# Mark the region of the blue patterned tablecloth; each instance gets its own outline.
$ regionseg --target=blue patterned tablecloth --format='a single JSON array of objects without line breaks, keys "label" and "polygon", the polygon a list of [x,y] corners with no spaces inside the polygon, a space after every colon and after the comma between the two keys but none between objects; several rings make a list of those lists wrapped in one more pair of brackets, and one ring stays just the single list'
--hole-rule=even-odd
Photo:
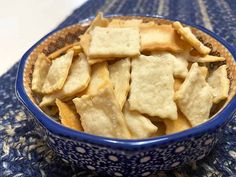
[{"label": "blue patterned tablecloth", "polygon": [[[0,77],[0,177],[30,177],[47,176],[51,177],[68,176],[98,176],[96,173],[82,170],[70,166],[59,159],[45,144],[38,134],[33,125],[27,118],[29,115],[26,110],[17,99],[15,93],[15,81],[18,64],[17,62],[8,72]],[[205,27],[213,31],[225,39],[236,47],[236,0],[125,0],[90,0],[76,10],[63,22],[58,26],[61,27],[67,26],[94,15],[99,11],[109,14],[119,13],[120,14],[156,14],[191,22]],[[227,125],[227,127],[224,132],[224,137],[222,141],[218,143],[215,148],[209,156],[193,165],[184,167],[175,171],[161,172],[157,176],[199,176],[214,177],[223,176],[227,177],[236,175],[236,118]]]}]

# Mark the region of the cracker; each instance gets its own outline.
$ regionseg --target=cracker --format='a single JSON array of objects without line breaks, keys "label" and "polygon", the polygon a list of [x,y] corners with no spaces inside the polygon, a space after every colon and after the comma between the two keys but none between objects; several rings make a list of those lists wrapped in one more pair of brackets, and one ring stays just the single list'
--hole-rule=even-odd
[{"label": "cracker", "polygon": [[225,59],[226,58],[217,56],[209,55],[202,55],[197,52],[199,51],[193,50],[192,50],[189,52],[188,61],[193,62],[205,63],[216,62],[225,61]]},{"label": "cracker", "polygon": [[109,75],[108,67],[106,62],[102,62],[104,63],[99,63],[92,66],[92,70],[91,79],[87,89],[84,92],[84,94],[87,94],[92,95],[97,93],[99,89],[103,88],[106,84],[107,85],[111,84],[110,80]]},{"label": "cracker", "polygon": [[174,77],[179,78],[185,78],[188,72],[188,61],[187,61],[184,53],[172,55],[171,53],[167,52],[153,52],[152,55],[157,56],[157,57],[165,59],[168,58],[172,60],[173,60],[174,68]]},{"label": "cracker", "polygon": [[146,56],[142,55],[132,60],[131,83],[130,95],[129,99],[130,109],[139,111],[141,113],[145,113],[151,116],[159,116],[160,118],[164,118],[177,119],[177,109],[175,104],[173,100],[174,96],[174,91],[173,64],[173,60],[169,59],[161,59],[156,57],[150,56]]},{"label": "cracker", "polygon": [[81,118],[81,122],[85,132],[101,136],[116,138],[130,138],[131,136],[127,126],[120,108],[120,106],[116,99],[112,88],[110,87],[106,87],[98,92],[97,94],[92,96],[86,95],[82,96],[81,98],[77,98],[73,99],[73,101],[76,107],[78,113],[80,114]]},{"label": "cracker", "polygon": [[122,109],[125,102],[130,88],[129,84],[130,78],[130,68],[131,66],[129,58],[125,58],[127,59],[123,59],[116,62],[115,63],[108,66],[110,78],[112,84],[114,89],[114,93]]},{"label": "cracker", "polygon": [[154,136],[157,132],[158,128],[153,124],[152,123],[149,119],[139,113],[140,112],[135,111],[131,111],[129,108],[129,106],[127,102],[124,107],[123,113],[124,113],[125,120],[127,124],[131,134],[131,138],[135,139],[142,138],[148,138]]},{"label": "cracker", "polygon": [[44,96],[41,103],[40,102],[40,107],[50,105],[55,103],[56,98],[63,99],[73,96],[77,93],[78,93],[84,90],[88,86],[90,79],[90,66],[89,66],[85,55],[81,53],[80,53],[78,57],[74,59],[74,60],[71,66],[68,76],[62,89],[56,92]]},{"label": "cracker", "polygon": [[225,61],[225,58],[223,57],[214,56],[210,55],[200,56],[201,55],[197,56],[190,55],[188,59],[190,62],[194,62],[205,63],[216,62]]},{"label": "cracker", "polygon": [[[76,42],[76,43],[71,44],[57,50],[49,55],[47,58],[51,60],[55,59],[59,57],[63,54],[68,50],[72,48],[73,50],[74,46],[77,50],[78,49],[79,43],[80,42]],[[76,55],[75,53],[74,55]]]},{"label": "cracker", "polygon": [[45,55],[42,53],[41,52],[38,56],[34,66],[34,68],[32,76],[32,90],[36,92],[40,93],[42,92],[42,88],[46,77],[48,73],[50,67],[50,63],[47,59]]},{"label": "cracker", "polygon": [[91,35],[91,40],[89,50],[89,57],[92,58],[113,58],[118,57],[116,58],[132,57],[136,56],[140,54],[139,50],[140,48],[140,40],[139,29],[137,28],[116,28],[108,27],[110,28],[95,27]]},{"label": "cracker", "polygon": [[187,42],[193,47],[201,54],[206,55],[211,51],[211,49],[205,46],[200,42],[192,32],[190,28],[188,27],[183,27],[181,23],[177,21],[172,24],[174,29],[181,35],[186,42]]},{"label": "cracker", "polygon": [[66,54],[52,61],[52,64],[49,70],[45,80],[44,84],[42,88],[42,92],[47,94],[60,90],[63,86],[65,82],[68,75],[69,71],[72,61],[74,52],[72,51],[68,51]]},{"label": "cracker", "polygon": [[99,27],[107,27],[107,26],[109,22],[106,18],[104,18],[102,13],[100,13],[102,12],[98,13],[94,20],[91,23],[89,27],[84,34],[80,36],[80,44],[83,50],[87,57],[89,65],[90,64],[94,64],[99,62],[103,62],[104,60],[100,61],[102,60],[98,59],[94,61],[90,61],[90,58],[88,57],[89,53],[88,52],[91,40],[91,36],[90,32],[94,30],[94,28],[98,26]]},{"label": "cracker", "polygon": [[77,97],[81,97],[83,95],[92,95],[97,94],[97,92],[101,89],[102,89],[107,86],[113,87],[112,86],[109,76],[108,66],[106,62],[102,62],[104,63],[98,63],[91,66],[91,75],[90,82],[88,86],[85,90],[81,92],[76,95]]},{"label": "cracker", "polygon": [[225,58],[223,57],[219,57],[211,55],[207,55],[203,57],[199,57],[196,61],[195,59],[196,62],[204,63],[209,62],[207,63],[212,62],[216,62],[225,61]]},{"label": "cracker", "polygon": [[208,77],[207,81],[212,88],[213,90],[213,101],[214,103],[218,103],[223,100],[227,98],[228,96],[230,84],[230,82],[227,76],[227,66],[225,65],[223,65],[218,68]]},{"label": "cracker", "polygon": [[213,97],[211,88],[210,87],[205,80],[205,79],[200,70],[197,63],[193,63],[187,76],[184,82],[180,87],[178,91],[175,94],[175,99],[177,103],[177,104],[181,111],[186,117],[188,119],[192,126],[195,126],[200,124],[208,120],[210,113],[210,109],[211,111]]},{"label": "cracker", "polygon": [[162,50],[176,52],[180,52],[185,50],[188,46],[186,42],[180,39],[179,35],[176,32],[172,27],[171,25],[151,25],[153,26],[148,26],[140,28],[141,42],[141,51],[151,51]]},{"label": "cracker", "polygon": [[65,103],[58,99],[56,99],[56,104],[59,110],[59,114],[62,125],[63,125],[70,128],[81,131],[83,131],[83,129],[81,125],[80,119],[78,114]]},{"label": "cracker", "polygon": [[117,19],[113,19],[109,22],[108,27],[139,27],[142,23],[142,19],[137,19],[125,20]]},{"label": "cracker", "polygon": [[188,129],[192,127],[191,126],[186,117],[180,112],[178,114],[178,118],[176,120],[172,120],[168,119],[163,120],[165,124],[166,128],[166,134],[171,134],[183,131]]}]

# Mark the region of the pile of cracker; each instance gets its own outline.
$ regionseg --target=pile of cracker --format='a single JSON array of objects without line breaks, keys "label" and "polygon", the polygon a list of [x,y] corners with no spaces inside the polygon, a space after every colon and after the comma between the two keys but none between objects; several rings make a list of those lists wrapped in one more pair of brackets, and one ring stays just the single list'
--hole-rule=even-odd
[{"label": "pile of cracker", "polygon": [[134,139],[146,138],[179,132],[201,124],[209,119],[212,106],[217,104],[228,97],[230,81],[227,77],[227,66],[223,64],[210,73],[206,65],[212,62],[224,61],[226,58],[209,55],[211,49],[198,40],[189,27],[185,27],[179,22],[159,25],[153,21],[145,22],[140,19],[123,20],[116,18],[108,20],[100,12],[84,34],[80,36],[80,41],[57,51],[47,56],[39,54],[34,67],[32,81],[32,90],[42,98],[39,105],[43,111],[52,116],[58,115],[62,124],[73,129],[96,135],[115,138]]}]

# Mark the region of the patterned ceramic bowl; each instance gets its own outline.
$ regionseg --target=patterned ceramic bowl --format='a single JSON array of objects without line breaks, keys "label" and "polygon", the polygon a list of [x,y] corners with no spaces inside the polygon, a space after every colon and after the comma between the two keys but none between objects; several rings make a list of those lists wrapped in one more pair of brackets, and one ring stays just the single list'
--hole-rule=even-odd
[{"label": "patterned ceramic bowl", "polygon": [[[22,58],[19,67],[16,85],[16,90],[20,99],[27,108],[33,115],[35,124],[41,131],[41,133],[46,142],[64,161],[75,165],[78,167],[93,170],[114,176],[148,176],[160,170],[167,170],[175,168],[190,162],[204,158],[209,153],[220,138],[221,132],[227,122],[232,118],[236,108],[236,98],[235,94],[236,82],[236,67],[235,62],[236,54],[236,50],[221,38],[215,34],[202,27],[194,25],[190,25],[194,33],[204,41],[213,46],[215,53],[220,55],[226,58],[226,63],[228,67],[228,76],[231,81],[230,92],[230,96],[226,103],[221,111],[207,122],[191,129],[175,134],[141,140],[127,140],[106,138],[75,131],[65,127],[55,121],[42,112],[37,105],[37,100],[31,90],[31,74],[38,53],[43,52],[47,55],[64,46],[76,41],[79,35],[84,32],[89,23],[89,20],[77,24],[54,31],[45,36],[26,52]],[[158,17],[149,17],[128,16],[120,18],[141,18],[146,21],[152,20],[158,23],[167,24],[171,22],[171,20]],[[214,63],[210,68],[216,65]]]}]

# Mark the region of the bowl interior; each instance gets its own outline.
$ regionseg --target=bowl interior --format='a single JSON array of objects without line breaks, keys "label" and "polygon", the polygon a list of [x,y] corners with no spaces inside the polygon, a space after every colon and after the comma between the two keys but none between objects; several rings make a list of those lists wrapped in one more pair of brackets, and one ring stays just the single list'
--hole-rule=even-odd
[{"label": "bowl interior", "polygon": [[[37,45],[27,57],[24,68],[23,75],[23,86],[28,97],[34,104],[38,105],[40,98],[32,92],[31,87],[32,72],[34,67],[34,64],[37,58],[38,54],[43,52],[46,55],[48,55],[59,49],[77,41],[79,41],[79,37],[87,28],[90,22],[88,20],[87,22],[76,24],[62,29],[54,33]],[[205,43],[210,43],[213,47],[213,51],[219,52],[222,57],[226,58],[226,61],[222,62],[212,63],[209,66],[209,70],[213,70],[220,65],[226,63],[228,70],[228,77],[230,80],[230,87],[229,96],[227,100],[222,102],[223,107],[222,105],[221,109],[232,99],[235,94],[236,90],[236,66],[235,61],[232,55],[227,48],[214,38],[206,33],[194,27],[191,27],[193,33]],[[170,24],[172,21],[166,19],[151,17],[127,16],[123,16],[121,17],[117,16],[111,18],[134,19],[143,19],[144,22],[148,22],[153,21],[159,24]],[[219,108],[214,108],[212,114],[216,114],[219,110]]]}]

